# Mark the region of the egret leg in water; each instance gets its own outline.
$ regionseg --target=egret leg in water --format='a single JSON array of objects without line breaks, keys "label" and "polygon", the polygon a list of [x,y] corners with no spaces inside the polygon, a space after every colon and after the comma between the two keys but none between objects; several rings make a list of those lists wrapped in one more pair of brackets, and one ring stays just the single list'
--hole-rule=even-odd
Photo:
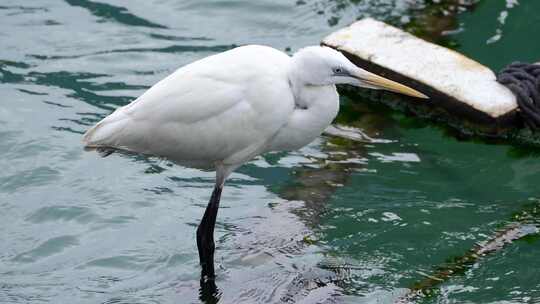
[{"label": "egret leg in water", "polygon": [[201,275],[201,280],[212,279],[215,277],[214,264],[214,252],[215,250],[214,233],[215,224],[218,211],[221,194],[223,187],[224,186],[216,184],[202,219],[197,229],[196,235],[197,239],[197,245],[199,254],[200,264],[202,268]]},{"label": "egret leg in water", "polygon": [[420,92],[357,67],[338,51],[327,47],[315,46],[303,48],[291,56],[267,46],[250,45],[237,48],[196,61],[179,69],[153,86],[141,96],[129,104],[118,109],[86,132],[83,140],[86,147],[96,149],[116,149],[163,157],[186,166],[216,170],[216,184],[196,234],[200,261],[202,269],[201,282],[211,281],[214,289],[214,231],[221,193],[225,182],[231,172],[254,157],[269,151],[296,150],[310,143],[326,129],[338,113],[339,99],[335,84],[348,84],[374,89],[384,89],[420,98],[428,98]]}]

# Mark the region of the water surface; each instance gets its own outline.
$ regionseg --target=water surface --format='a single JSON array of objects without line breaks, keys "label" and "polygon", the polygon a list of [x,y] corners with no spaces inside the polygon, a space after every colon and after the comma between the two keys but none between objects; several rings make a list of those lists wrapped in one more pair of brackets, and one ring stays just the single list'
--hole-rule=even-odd
[{"label": "water surface", "polygon": [[[135,97],[180,66],[200,58],[244,44],[260,42],[291,53],[303,46],[316,44],[326,35],[360,17],[372,16],[410,30],[426,38],[453,47],[497,70],[512,60],[537,61],[540,45],[534,39],[538,31],[540,2],[482,1],[474,6],[454,6],[452,1],[303,1],[138,1],[116,0],[16,1],[4,0],[0,6],[0,95],[0,242],[0,303],[184,303],[215,302],[216,298],[199,290],[195,231],[213,186],[213,173],[176,166],[165,160],[117,154],[102,158],[81,148],[81,134],[92,124]],[[220,303],[383,303],[395,300],[436,269],[490,236],[513,219],[514,215],[538,203],[540,171],[537,152],[501,145],[459,140],[444,130],[366,102],[358,97],[344,97],[339,123],[360,129],[376,141],[363,143],[324,135],[302,151],[263,155],[234,173],[224,192],[216,230],[218,277],[217,284]],[[536,253],[540,245],[536,237],[508,245],[434,287],[434,296],[417,299],[426,303],[540,303],[540,278]]]}]

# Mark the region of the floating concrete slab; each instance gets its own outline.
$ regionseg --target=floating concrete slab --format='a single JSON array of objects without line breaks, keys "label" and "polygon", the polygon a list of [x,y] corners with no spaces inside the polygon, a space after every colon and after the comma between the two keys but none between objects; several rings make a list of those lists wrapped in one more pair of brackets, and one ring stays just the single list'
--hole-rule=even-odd
[{"label": "floating concrete slab", "polygon": [[409,99],[408,104],[426,102],[421,106],[433,108],[438,115],[448,116],[452,121],[462,121],[466,124],[480,125],[483,134],[496,135],[519,125],[516,98],[508,88],[496,82],[496,76],[490,69],[450,49],[428,42],[387,24],[367,17],[333,33],[323,40],[322,44],[336,49],[342,52],[357,65],[366,69],[412,87],[431,97],[425,102]]}]

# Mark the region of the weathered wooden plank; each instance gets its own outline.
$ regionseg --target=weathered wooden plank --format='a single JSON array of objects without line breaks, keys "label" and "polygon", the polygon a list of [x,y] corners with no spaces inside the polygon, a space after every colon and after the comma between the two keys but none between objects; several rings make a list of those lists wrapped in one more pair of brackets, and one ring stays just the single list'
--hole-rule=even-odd
[{"label": "weathered wooden plank", "polygon": [[496,82],[496,76],[490,69],[450,49],[425,41],[399,29],[367,17],[331,34],[323,40],[322,44],[332,47],[341,51],[356,64],[371,71],[408,85],[430,96],[429,105],[434,108],[441,108],[455,119],[466,120],[483,126],[483,132],[494,134],[500,133],[504,129],[514,128],[519,124],[516,99],[509,89]]}]

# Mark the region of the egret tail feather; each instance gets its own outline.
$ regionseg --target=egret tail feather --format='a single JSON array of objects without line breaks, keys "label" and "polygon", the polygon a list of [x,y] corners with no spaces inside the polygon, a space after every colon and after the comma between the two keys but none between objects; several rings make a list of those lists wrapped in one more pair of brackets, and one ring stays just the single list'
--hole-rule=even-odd
[{"label": "egret tail feather", "polygon": [[128,115],[120,108],[113,113],[102,120],[86,132],[83,137],[83,142],[86,148],[99,148],[103,147],[112,148],[121,148],[119,140],[120,140],[122,132],[127,126],[130,120]]}]

